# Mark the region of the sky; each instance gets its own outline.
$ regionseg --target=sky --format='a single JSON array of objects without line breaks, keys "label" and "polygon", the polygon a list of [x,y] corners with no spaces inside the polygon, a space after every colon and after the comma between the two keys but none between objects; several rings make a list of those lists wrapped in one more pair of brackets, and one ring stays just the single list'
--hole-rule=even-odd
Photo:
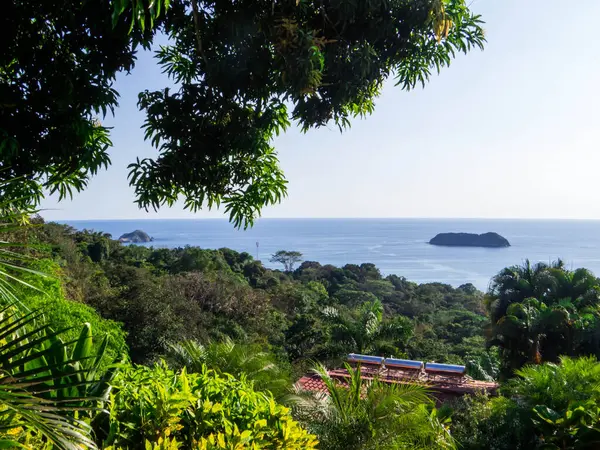
[{"label": "sky", "polygon": [[[263,209],[263,217],[411,217],[600,219],[600,34],[596,23],[600,13],[600,0],[474,0],[470,8],[484,17],[487,42],[485,50],[461,55],[423,88],[406,93],[388,82],[376,104],[374,115],[356,121],[342,135],[335,126],[302,133],[293,128],[273,141],[288,181],[288,196],[281,204]],[[68,202],[49,198],[41,205],[46,220],[188,218],[224,217],[220,211],[188,212],[179,205],[151,213],[138,209],[127,181],[127,165],[138,157],[154,157],[158,151],[145,142],[140,128],[145,116],[136,108],[137,94],[144,89],[161,89],[168,83],[150,53],[141,54],[132,75],[120,74],[114,87],[122,94],[114,117],[107,117],[103,123],[112,127],[112,166],[92,179],[87,189]]]}]

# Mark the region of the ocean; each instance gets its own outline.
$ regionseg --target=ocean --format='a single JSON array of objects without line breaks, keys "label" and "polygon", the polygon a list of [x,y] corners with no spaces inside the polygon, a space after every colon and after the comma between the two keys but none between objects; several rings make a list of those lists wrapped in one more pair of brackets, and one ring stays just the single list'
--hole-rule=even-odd
[{"label": "ocean", "polygon": [[[114,238],[140,228],[154,238],[154,242],[145,245],[171,248],[187,246],[197,246],[210,249],[226,247],[242,252],[248,252],[272,269],[280,266],[269,262],[270,255],[279,250],[293,250],[302,252],[305,260],[340,266],[350,263],[359,264],[367,262],[375,264],[384,275],[395,274],[416,282],[442,282],[457,286],[466,283],[472,283],[481,290],[487,289],[491,278],[504,267],[521,263],[526,259],[547,262],[562,258],[569,268],[585,267],[600,275],[600,221],[550,220],[400,219],[259,219],[253,228],[245,231],[236,230],[226,220],[210,219],[167,220],[129,220],[61,221],[78,229],[87,229],[110,233]],[[512,246],[508,248],[468,248],[431,246],[427,242],[439,232],[482,232],[495,231],[507,238]]]}]

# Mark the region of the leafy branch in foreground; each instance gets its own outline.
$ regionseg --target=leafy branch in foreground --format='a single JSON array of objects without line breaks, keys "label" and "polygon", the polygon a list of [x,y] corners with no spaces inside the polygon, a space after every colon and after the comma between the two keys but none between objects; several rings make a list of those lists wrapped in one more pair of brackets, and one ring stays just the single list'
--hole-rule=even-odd
[{"label": "leafy branch in foreground", "polygon": [[[108,150],[112,146],[109,130],[100,120],[117,107],[119,93],[112,87],[118,71],[129,71],[134,67],[136,48],[140,46],[149,49],[154,34],[169,5],[169,0],[111,0],[88,2],[65,0],[57,3],[23,0],[7,3],[0,18],[2,42],[11,43],[3,47],[0,57],[0,98],[0,197],[11,200],[17,207],[38,206],[46,192],[58,194],[61,200],[87,188],[89,179],[111,163]],[[1,181],[19,179],[19,183],[5,186]]]},{"label": "leafy branch in foreground", "polygon": [[110,131],[100,121],[117,107],[118,93],[112,86],[117,73],[134,69],[136,47],[150,48],[157,33],[168,35],[168,44],[156,49],[156,60],[177,87],[139,93],[138,107],[145,112],[144,135],[157,150],[155,157],[137,160],[130,165],[129,182],[135,191],[137,205],[148,210],[172,205],[181,197],[187,209],[224,207],[235,227],[249,227],[265,206],[281,201],[288,189],[272,141],[294,123],[304,131],[333,124],[343,131],[349,127],[352,119],[370,114],[387,78],[395,77],[398,88],[408,90],[427,83],[432,74],[449,65],[457,54],[483,47],[485,40],[480,17],[472,13],[464,0],[377,0],[346,2],[342,8],[336,2],[292,1],[170,0],[119,0],[88,2],[70,0],[39,6],[39,2],[25,0],[9,4],[0,18],[0,27],[8,44],[0,56],[0,164],[7,169],[0,173],[0,180],[22,177],[23,182],[11,190],[0,190],[15,201],[39,203],[45,190],[58,193],[61,199],[86,188],[90,178],[109,165]]}]

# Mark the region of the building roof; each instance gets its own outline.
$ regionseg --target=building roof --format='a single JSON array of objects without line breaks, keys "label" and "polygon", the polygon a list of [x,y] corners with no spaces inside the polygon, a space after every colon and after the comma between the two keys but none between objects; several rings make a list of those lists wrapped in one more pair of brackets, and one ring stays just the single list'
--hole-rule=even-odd
[{"label": "building roof", "polygon": [[[487,382],[475,380],[467,376],[460,377],[444,376],[429,376],[421,374],[417,376],[413,373],[409,373],[401,371],[375,370],[370,370],[363,367],[361,378],[364,380],[369,380],[378,379],[384,383],[395,384],[415,383],[424,385],[431,391],[433,395],[439,399],[445,399],[478,392],[486,392],[492,395],[496,394],[498,384],[494,382]],[[298,380],[297,385],[301,389],[313,392],[319,392],[326,393],[327,389],[319,375],[314,374],[307,375]],[[348,385],[346,381],[350,376],[345,369],[337,369],[328,371],[329,376],[344,385]]]}]

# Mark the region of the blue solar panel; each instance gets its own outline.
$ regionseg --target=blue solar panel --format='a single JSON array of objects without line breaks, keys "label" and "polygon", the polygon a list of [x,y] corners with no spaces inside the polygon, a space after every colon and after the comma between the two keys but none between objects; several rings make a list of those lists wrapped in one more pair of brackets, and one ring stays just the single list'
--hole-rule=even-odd
[{"label": "blue solar panel", "polygon": [[466,370],[466,367],[461,365],[455,365],[435,363],[427,362],[425,367],[425,371],[440,372],[456,374],[464,374]]},{"label": "blue solar panel", "polygon": [[423,368],[424,363],[420,361],[407,360],[391,358],[386,358],[384,362],[387,368],[388,366],[393,367],[406,368],[415,369],[419,369],[419,370]]}]

